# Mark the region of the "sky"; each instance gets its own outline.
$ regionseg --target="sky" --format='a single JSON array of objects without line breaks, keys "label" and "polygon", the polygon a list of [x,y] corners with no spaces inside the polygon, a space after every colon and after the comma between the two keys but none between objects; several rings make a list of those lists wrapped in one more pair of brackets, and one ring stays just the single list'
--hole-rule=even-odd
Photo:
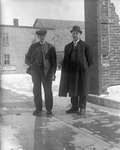
[{"label": "sky", "polygon": [[13,22],[13,18],[18,18],[21,25],[33,25],[34,22],[36,18],[44,18],[55,19],[59,19],[78,20],[84,20],[84,0],[1,0],[2,12],[2,20],[1,20],[3,24],[12,24]]},{"label": "sky", "polygon": [[116,12],[120,17],[120,0],[111,0],[112,4],[113,2],[115,6],[115,10]]},{"label": "sky", "polygon": [[[84,21],[84,0],[1,0],[1,19],[1,24],[13,24],[13,18],[17,18],[19,19],[19,23],[20,25],[31,26],[33,25],[36,18],[46,18],[53,19],[72,20],[77,20]],[[110,0],[115,4],[116,8],[116,12],[120,15],[120,0]]]}]

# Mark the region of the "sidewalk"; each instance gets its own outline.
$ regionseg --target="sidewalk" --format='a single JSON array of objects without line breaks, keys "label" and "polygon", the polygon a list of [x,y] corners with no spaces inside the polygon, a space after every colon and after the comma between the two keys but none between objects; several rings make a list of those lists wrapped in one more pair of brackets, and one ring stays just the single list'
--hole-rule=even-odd
[{"label": "sidewalk", "polygon": [[76,114],[69,115],[64,112],[70,106],[70,102],[68,98],[60,98],[56,96],[54,98],[54,117],[47,117],[45,109],[40,117],[34,117],[31,112],[35,109],[32,101],[32,97],[27,97],[27,96],[16,93],[9,90],[2,90],[2,98],[4,98],[4,103],[2,103],[2,107],[0,108],[1,116],[0,120],[1,130],[1,150],[120,150],[120,112],[117,110],[108,108],[93,104],[88,103],[87,108],[87,113],[86,117],[81,117]]},{"label": "sidewalk", "polygon": [[95,104],[107,107],[112,108],[114,108],[120,110],[120,98],[118,98],[116,99],[105,96],[101,96],[89,94],[88,97],[88,101],[94,104]]}]

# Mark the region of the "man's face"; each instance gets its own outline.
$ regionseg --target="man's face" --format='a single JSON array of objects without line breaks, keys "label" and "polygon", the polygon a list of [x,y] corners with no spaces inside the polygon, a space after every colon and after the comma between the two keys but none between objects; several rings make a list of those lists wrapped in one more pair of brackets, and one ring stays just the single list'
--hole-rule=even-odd
[{"label": "man's face", "polygon": [[80,39],[81,34],[79,32],[75,31],[72,32],[73,41],[76,41]]},{"label": "man's face", "polygon": [[38,38],[42,44],[45,40],[46,34],[42,35],[43,34],[39,35],[38,34]]}]

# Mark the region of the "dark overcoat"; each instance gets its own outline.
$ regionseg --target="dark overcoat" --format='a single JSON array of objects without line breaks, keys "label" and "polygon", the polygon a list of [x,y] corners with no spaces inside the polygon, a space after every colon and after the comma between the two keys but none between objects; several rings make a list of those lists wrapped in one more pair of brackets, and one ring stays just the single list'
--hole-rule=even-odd
[{"label": "dark overcoat", "polygon": [[65,46],[64,54],[64,58],[62,64],[61,76],[59,90],[59,96],[61,96],[66,97],[68,92],[69,94],[69,96],[86,96],[86,95],[88,92],[88,76],[89,68],[92,64],[93,63],[92,56],[91,52],[88,45],[84,42],[81,39],[77,44],[77,45],[75,48],[73,42],[70,43]]}]

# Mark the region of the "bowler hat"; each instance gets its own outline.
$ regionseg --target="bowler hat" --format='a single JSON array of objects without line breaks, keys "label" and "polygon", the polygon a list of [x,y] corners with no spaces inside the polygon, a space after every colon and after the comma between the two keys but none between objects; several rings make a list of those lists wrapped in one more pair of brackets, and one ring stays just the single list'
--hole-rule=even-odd
[{"label": "bowler hat", "polygon": [[79,26],[75,25],[74,25],[71,31],[71,33],[74,31],[76,31],[80,33],[82,33],[82,32]]},{"label": "bowler hat", "polygon": [[41,29],[35,32],[37,33],[35,34],[40,35],[44,35],[48,32],[47,31],[46,29]]}]

